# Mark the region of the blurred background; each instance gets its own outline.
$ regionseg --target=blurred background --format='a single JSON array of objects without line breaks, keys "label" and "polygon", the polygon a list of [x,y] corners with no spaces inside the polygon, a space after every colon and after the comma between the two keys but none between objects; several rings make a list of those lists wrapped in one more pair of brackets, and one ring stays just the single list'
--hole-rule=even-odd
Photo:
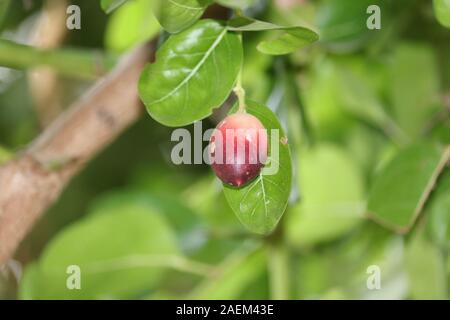
[{"label": "blurred background", "polygon": [[[322,36],[319,42],[290,56],[274,57],[260,54],[254,47],[265,34],[245,34],[244,86],[250,98],[264,102],[278,114],[288,133],[293,155],[295,181],[289,206],[275,235],[263,238],[247,232],[226,203],[220,184],[208,166],[194,165],[175,166],[170,161],[172,131],[145,115],[99,155],[73,180],[57,202],[40,220],[18,250],[13,260],[0,271],[0,299],[80,298],[85,299],[177,299],[191,298],[244,299],[447,299],[450,267],[448,252],[450,244],[450,175],[448,168],[441,178],[447,191],[431,197],[419,225],[406,235],[399,235],[374,223],[365,214],[366,202],[374,177],[400,150],[417,141],[450,144],[450,28],[450,17],[440,16],[430,0],[249,0],[248,15],[283,25],[310,24]],[[133,0],[108,15],[101,9],[100,1],[32,0],[0,1],[0,41],[9,40],[42,48],[77,48],[89,54],[99,54],[108,66],[134,46],[158,35],[160,28],[150,9],[152,0]],[[19,67],[14,69],[0,67],[0,163],[22,149],[73,102],[80,98],[97,78],[91,74],[60,74],[55,70]],[[82,290],[66,290],[66,265],[80,264],[82,273]],[[81,7],[81,30],[65,29],[66,9],[70,3]],[[366,25],[368,5],[381,7],[382,30],[369,30]],[[372,264],[381,270],[381,288],[373,291],[366,285]],[[0,45],[0,66],[15,53]],[[203,124],[212,127],[217,123],[213,117]]]}]

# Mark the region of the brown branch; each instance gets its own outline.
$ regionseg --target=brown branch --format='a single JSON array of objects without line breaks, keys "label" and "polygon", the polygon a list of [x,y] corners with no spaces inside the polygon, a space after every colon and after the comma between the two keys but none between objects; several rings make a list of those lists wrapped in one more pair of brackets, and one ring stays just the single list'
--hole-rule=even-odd
[{"label": "brown branch", "polygon": [[149,59],[153,59],[154,43],[138,48],[124,58],[112,73],[104,79],[99,81],[88,94],[84,96],[64,113],[51,125],[22,153],[15,159],[0,168],[0,265],[8,260],[14,253],[18,245],[31,229],[36,221],[57,198],[73,176],[80,171],[87,162],[112,141],[126,128],[136,120],[142,112],[142,108],[137,92],[137,84],[140,73],[144,65]]},{"label": "brown branch", "polygon": [[[42,127],[46,126],[52,122],[62,110],[62,89],[60,77],[51,67],[43,67],[41,66],[29,71],[28,75],[30,92],[33,98],[38,117]],[[46,0],[38,21],[34,29],[32,42],[34,47],[42,49],[51,49],[59,47],[64,40],[67,30],[65,26],[66,18],[66,9],[68,5],[67,0]]]}]

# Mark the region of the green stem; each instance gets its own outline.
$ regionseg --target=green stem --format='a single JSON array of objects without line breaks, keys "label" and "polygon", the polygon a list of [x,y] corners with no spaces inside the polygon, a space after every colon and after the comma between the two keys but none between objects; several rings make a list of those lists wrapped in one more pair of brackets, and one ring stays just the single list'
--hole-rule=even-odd
[{"label": "green stem", "polygon": [[238,77],[237,83],[234,89],[234,91],[238,99],[239,106],[238,108],[238,112],[245,112],[246,110],[246,104],[245,99],[246,94],[244,89],[242,86],[242,71],[240,71]]},{"label": "green stem", "polygon": [[25,69],[40,66],[48,66],[65,75],[78,78],[87,79],[94,79],[107,73],[116,61],[116,56],[106,55],[99,51],[91,51],[76,49],[61,49],[43,50],[30,46],[19,44],[6,40],[0,40],[0,66],[18,69]]},{"label": "green stem", "polygon": [[269,269],[270,281],[271,298],[274,300],[285,300],[289,299],[290,292],[289,265],[289,257],[286,246],[284,246],[282,242],[278,241],[277,243],[273,243],[268,246],[268,264]]},{"label": "green stem", "polygon": [[[238,108],[238,112],[240,112],[245,113],[246,109],[246,101],[245,103],[246,97],[246,93],[243,87],[242,83],[242,79],[243,65],[242,65],[239,72],[237,79],[236,85],[233,91],[236,95],[238,99],[239,106]],[[242,44],[242,35],[240,32],[239,37],[239,38]]]}]

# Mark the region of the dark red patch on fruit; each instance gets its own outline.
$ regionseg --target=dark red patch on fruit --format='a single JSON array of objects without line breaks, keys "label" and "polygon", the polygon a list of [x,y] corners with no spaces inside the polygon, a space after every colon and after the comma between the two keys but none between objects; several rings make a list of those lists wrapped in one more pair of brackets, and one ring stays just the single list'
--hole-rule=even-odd
[{"label": "dark red patch on fruit", "polygon": [[261,122],[255,117],[249,114],[243,113],[236,113],[225,118],[216,128],[210,139],[209,149],[211,160],[211,166],[217,176],[225,183],[232,186],[240,187],[257,177],[264,166],[267,156],[267,147],[268,143],[267,132]]}]

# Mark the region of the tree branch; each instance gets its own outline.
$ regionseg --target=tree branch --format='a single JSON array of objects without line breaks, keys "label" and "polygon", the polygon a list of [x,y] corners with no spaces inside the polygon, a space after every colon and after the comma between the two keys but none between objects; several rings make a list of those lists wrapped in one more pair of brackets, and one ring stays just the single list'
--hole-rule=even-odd
[{"label": "tree branch", "polygon": [[15,159],[0,167],[0,264],[5,263],[14,253],[19,244],[31,229],[36,221],[57,198],[73,176],[79,172],[87,162],[112,141],[126,128],[138,118],[142,111],[142,107],[137,93],[138,81],[143,66],[149,59],[153,59],[154,43],[140,47],[125,57],[112,73],[96,84],[88,94],[84,96],[64,113],[51,125],[25,150]]}]

